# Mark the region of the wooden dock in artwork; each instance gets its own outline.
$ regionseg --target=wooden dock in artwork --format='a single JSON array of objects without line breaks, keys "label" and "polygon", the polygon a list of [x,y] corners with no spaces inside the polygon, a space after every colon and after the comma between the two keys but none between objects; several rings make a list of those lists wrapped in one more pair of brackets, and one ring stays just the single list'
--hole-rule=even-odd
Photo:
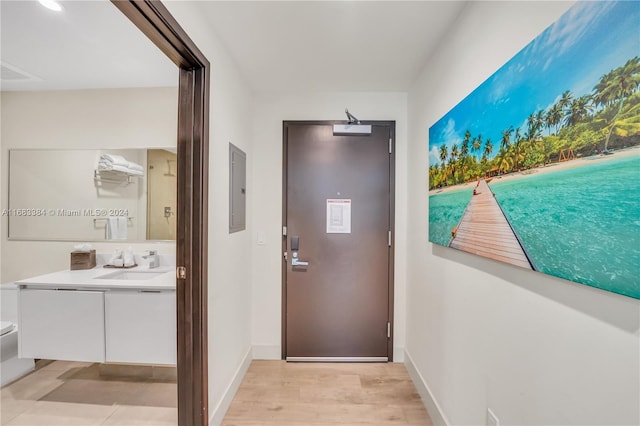
[{"label": "wooden dock in artwork", "polygon": [[449,244],[450,247],[529,269],[535,269],[506,217],[485,180],[481,180],[476,189],[476,195],[473,195],[457,227],[452,233],[452,238]]}]

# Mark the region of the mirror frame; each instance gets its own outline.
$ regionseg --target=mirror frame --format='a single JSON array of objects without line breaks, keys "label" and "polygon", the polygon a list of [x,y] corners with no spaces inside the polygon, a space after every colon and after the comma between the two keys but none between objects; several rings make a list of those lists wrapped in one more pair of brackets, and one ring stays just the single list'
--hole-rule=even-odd
[{"label": "mirror frame", "polygon": [[207,333],[208,185],[209,99],[210,75],[210,63],[166,8],[160,1],[146,0],[111,0],[116,7],[180,68],[179,72],[177,189],[178,195],[176,242],[176,263],[179,273],[176,285],[177,299],[177,350],[178,426],[208,426],[208,370]]}]

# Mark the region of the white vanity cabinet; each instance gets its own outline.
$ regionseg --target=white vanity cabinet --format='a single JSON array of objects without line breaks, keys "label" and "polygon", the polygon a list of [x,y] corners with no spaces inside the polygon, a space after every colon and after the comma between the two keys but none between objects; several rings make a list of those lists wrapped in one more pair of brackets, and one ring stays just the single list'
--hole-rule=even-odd
[{"label": "white vanity cabinet", "polygon": [[107,291],[105,295],[104,307],[105,315],[106,362],[127,362],[153,364],[175,364],[177,340],[176,335],[176,302],[175,291]]},{"label": "white vanity cabinet", "polygon": [[104,292],[94,291],[23,289],[19,292],[19,349],[21,358],[38,358],[95,362],[105,362],[104,301]]},{"label": "white vanity cabinet", "polygon": [[174,267],[166,266],[152,270],[139,268],[129,269],[125,271],[115,271],[99,267],[86,270],[65,270],[15,282],[19,286],[18,330],[20,357],[74,361],[158,364],[176,365],[177,340],[176,335],[176,297]]}]

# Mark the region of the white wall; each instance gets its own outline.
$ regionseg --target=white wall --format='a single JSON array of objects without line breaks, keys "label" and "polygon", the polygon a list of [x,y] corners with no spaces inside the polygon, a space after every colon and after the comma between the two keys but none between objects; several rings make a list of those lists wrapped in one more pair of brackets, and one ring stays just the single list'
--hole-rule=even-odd
[{"label": "white wall", "polygon": [[[250,265],[252,261],[250,244],[251,226],[249,222],[246,231],[228,234],[229,174],[229,141],[247,153],[247,170],[256,159],[251,144],[252,111],[251,107],[252,95],[229,55],[199,11],[197,2],[164,2],[165,5],[211,63],[209,174],[209,286],[208,290],[209,410],[212,424],[219,424],[251,358],[251,306]],[[251,211],[253,200],[252,179],[249,173],[247,181],[247,211]]]},{"label": "white wall", "polygon": [[[405,328],[405,296],[406,222],[405,215],[407,199],[405,170],[407,159],[406,142],[407,138],[406,93],[370,93],[344,92],[340,93],[296,93],[264,94],[256,95],[254,114],[255,120],[253,137],[254,141],[253,151],[255,160],[252,169],[253,197],[254,209],[251,217],[252,229],[252,271],[253,311],[252,332],[255,358],[281,359],[281,278],[282,256],[281,250],[282,202],[282,159],[283,145],[282,120],[345,120],[344,110],[347,106],[360,120],[396,120],[396,172],[395,279],[394,361],[402,361],[403,355]],[[257,233],[264,234],[265,245],[257,245]]]},{"label": "white wall", "polygon": [[[2,189],[0,204],[3,209],[8,207],[8,150],[13,149],[87,149],[165,147],[175,147],[177,130],[177,88],[146,88],[142,89],[124,89],[29,92],[2,92],[2,123],[0,144],[2,153]],[[1,217],[2,241],[2,257],[0,265],[0,282],[7,282],[69,268],[69,253],[73,247],[73,242],[9,241],[7,237],[7,217]],[[175,243],[142,242],[138,243],[102,242],[93,245],[100,252],[110,252],[116,247],[132,246],[138,254],[153,247],[163,254],[175,255]],[[75,169],[61,168],[60,173],[68,175],[75,179],[87,179],[93,186],[93,174],[85,175]],[[49,208],[67,208],[62,205]]]},{"label": "white wall", "polygon": [[428,243],[427,210],[428,127],[441,117],[562,14],[572,4],[561,2],[470,2],[430,60],[409,93],[408,208],[407,337],[406,346],[408,363],[421,377],[426,397],[429,392],[441,413],[431,413],[437,422],[474,425],[486,424],[486,408],[491,407],[503,425],[593,424],[623,425],[640,424],[640,301],[518,268]]}]

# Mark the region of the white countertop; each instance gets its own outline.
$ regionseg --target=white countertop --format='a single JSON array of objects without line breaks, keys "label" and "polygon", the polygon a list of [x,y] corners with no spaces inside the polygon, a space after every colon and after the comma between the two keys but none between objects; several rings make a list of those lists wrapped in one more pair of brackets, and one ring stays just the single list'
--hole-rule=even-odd
[{"label": "white countertop", "polygon": [[[161,266],[157,268],[137,267],[124,269],[120,268],[105,268],[100,265],[92,269],[82,270],[66,270],[38,276],[18,281],[15,284],[21,287],[48,289],[102,290],[141,290],[145,291],[174,290],[176,286],[175,267],[169,266]],[[156,274],[162,273],[151,278],[143,279],[111,279],[103,277],[120,272],[132,272],[142,274],[148,272]]]}]

